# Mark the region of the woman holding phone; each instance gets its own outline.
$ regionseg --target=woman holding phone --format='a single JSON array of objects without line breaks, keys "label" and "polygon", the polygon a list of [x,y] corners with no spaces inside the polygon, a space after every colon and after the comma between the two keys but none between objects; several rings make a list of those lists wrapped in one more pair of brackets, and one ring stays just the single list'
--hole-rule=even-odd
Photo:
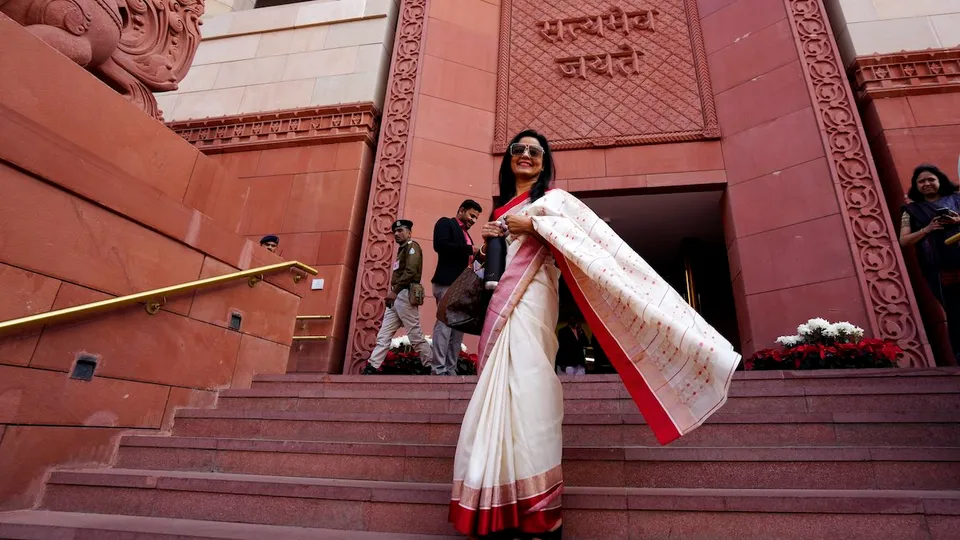
[{"label": "woman holding phone", "polygon": [[[449,518],[459,532],[474,538],[505,540],[561,540],[563,388],[553,368],[558,348],[559,281],[561,274],[579,308],[659,442],[665,444],[693,430],[724,403],[729,385],[740,358],[731,345],[694,310],[593,211],[568,192],[551,188],[555,170],[549,143],[543,135],[527,129],[514,137],[502,159],[499,177],[499,196],[492,220],[483,227],[482,235],[486,241],[503,238],[506,248],[505,265],[490,299],[479,346],[478,383],[464,416],[457,448]],[[485,251],[479,254],[481,260],[492,255]]]},{"label": "woman holding phone", "polygon": [[922,164],[914,170],[908,195],[909,203],[904,206],[901,222],[900,243],[903,247],[915,245],[922,272],[933,293],[946,312],[948,330],[954,354],[960,353],[960,244],[945,245],[945,240],[960,231],[960,188],[951,182],[940,169],[932,165]]}]

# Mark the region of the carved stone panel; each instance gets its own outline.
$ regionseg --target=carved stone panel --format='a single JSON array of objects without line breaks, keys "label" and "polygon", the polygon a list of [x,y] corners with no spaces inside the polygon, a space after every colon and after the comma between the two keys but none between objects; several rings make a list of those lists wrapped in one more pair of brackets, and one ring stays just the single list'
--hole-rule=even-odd
[{"label": "carved stone panel", "polygon": [[900,53],[857,57],[849,69],[850,79],[860,98],[869,99],[952,92],[960,90],[960,48],[904,52]]},{"label": "carved stone panel", "polygon": [[501,5],[501,30],[494,152],[501,152],[512,135],[528,127],[543,132],[557,149],[566,149],[684,141],[720,137],[700,28],[696,0],[556,0],[548,3],[531,0],[502,0]]}]

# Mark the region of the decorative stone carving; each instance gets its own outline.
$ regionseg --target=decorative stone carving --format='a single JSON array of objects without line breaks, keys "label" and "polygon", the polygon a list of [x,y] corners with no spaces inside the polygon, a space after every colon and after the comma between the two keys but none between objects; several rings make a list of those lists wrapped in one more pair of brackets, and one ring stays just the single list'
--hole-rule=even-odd
[{"label": "decorative stone carving", "polygon": [[94,74],[154,118],[163,120],[152,92],[175,90],[188,71],[200,41],[199,18],[204,12],[204,0],[0,0],[0,11],[25,27],[40,39]]},{"label": "decorative stone carving", "polygon": [[529,127],[547,134],[554,149],[566,149],[685,141],[720,137],[700,27],[697,0],[658,0],[654,9],[643,0],[616,0],[612,8],[608,0],[558,0],[547,3],[531,0],[502,0],[494,152],[504,152],[509,135]]},{"label": "decorative stone carving", "polygon": [[932,354],[922,335],[919,324],[920,319],[912,289],[905,278],[906,271],[891,219],[882,196],[882,188],[849,87],[844,79],[844,71],[821,0],[784,0],[791,23],[828,159],[865,300],[873,333],[878,337],[895,340],[905,352],[904,363],[910,366],[932,366]]},{"label": "decorative stone carving", "polygon": [[[244,151],[309,144],[365,141],[372,146],[376,138],[378,112],[372,102],[334,106],[296,109],[266,113],[250,114],[199,120],[182,121],[168,123],[168,127],[206,154],[234,151]],[[262,129],[267,122],[268,130]]]},{"label": "decorative stone carving", "polygon": [[639,75],[641,71],[640,57],[645,53],[624,42],[619,52],[584,55],[573,57],[558,58],[554,61],[560,65],[561,71],[565,77],[579,77],[586,80],[588,67],[593,72],[613,77],[619,74],[628,75]]},{"label": "decorative stone carving", "polygon": [[358,278],[352,310],[347,355],[344,362],[344,373],[357,373],[373,349],[384,310],[384,296],[389,287],[395,244],[390,229],[394,217],[400,215],[402,208],[401,204],[413,140],[413,118],[425,43],[424,38],[429,0],[402,0],[386,94],[381,132],[367,210],[367,221],[364,229],[360,261],[357,274]]},{"label": "decorative stone carving", "polygon": [[660,13],[656,10],[643,10],[626,12],[618,7],[613,7],[608,13],[579,17],[560,19],[538,23],[541,28],[540,35],[552,43],[575,40],[580,33],[586,33],[603,37],[609,32],[618,32],[626,36],[630,35],[631,30],[655,31],[655,15]]},{"label": "decorative stone carving", "polygon": [[851,81],[861,99],[871,99],[956,91],[960,91],[960,48],[944,49],[860,57],[856,58],[849,71]]}]

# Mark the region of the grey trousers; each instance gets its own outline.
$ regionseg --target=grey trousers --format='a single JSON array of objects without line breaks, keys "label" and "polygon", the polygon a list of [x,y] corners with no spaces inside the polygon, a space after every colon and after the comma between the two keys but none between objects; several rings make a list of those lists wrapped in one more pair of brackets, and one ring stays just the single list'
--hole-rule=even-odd
[{"label": "grey trousers", "polygon": [[[447,326],[438,319],[433,329],[433,358],[430,364],[434,374],[441,375],[456,375],[456,371],[458,359],[464,334]],[[432,284],[434,296],[438,305],[449,287],[436,284]]]},{"label": "grey trousers", "polygon": [[381,327],[377,337],[377,343],[368,361],[373,368],[379,368],[385,359],[389,351],[392,339],[401,326],[406,329],[412,347],[420,353],[421,364],[430,365],[431,348],[424,338],[420,327],[419,310],[417,306],[411,306],[409,302],[409,290],[402,290],[391,307],[385,310]]}]

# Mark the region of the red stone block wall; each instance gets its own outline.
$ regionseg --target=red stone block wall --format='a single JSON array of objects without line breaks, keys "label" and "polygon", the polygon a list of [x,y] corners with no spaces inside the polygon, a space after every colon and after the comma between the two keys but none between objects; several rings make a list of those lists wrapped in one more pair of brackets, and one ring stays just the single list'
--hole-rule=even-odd
[{"label": "red stone block wall", "polygon": [[255,242],[268,233],[280,236],[279,256],[287,260],[297,260],[316,268],[325,283],[323,290],[304,290],[299,315],[332,315],[332,321],[308,321],[305,327],[296,329],[299,335],[330,335],[328,341],[296,343],[291,354],[290,371],[341,373],[351,303],[353,296],[359,247],[369,190],[373,151],[365,141],[355,141],[208,155],[210,162],[220,165],[225,174],[190,183],[184,201]]},{"label": "red stone block wall", "polygon": [[[713,93],[721,140],[619,147],[613,139],[596,139],[597,145],[615,147],[557,152],[558,186],[578,194],[615,194],[619,190],[677,190],[697,186],[726,187],[723,205],[725,234],[744,354],[773,345],[776,336],[793,332],[798,324],[813,316],[856,323],[878,336],[896,339],[908,352],[908,363],[926,366],[929,350],[912,294],[906,291],[903,261],[893,249],[895,240],[880,207],[839,204],[849,196],[879,192],[869,151],[864,149],[859,118],[843,84],[841,65],[821,3],[790,0],[697,0],[700,33],[691,25],[694,48],[702,38],[712,89],[701,80],[699,90]],[[506,114],[509,100],[498,94],[520,92],[524,83],[498,82],[498,63],[522,59],[522,52],[498,46],[511,19],[500,20],[502,2],[483,0],[437,1],[406,0],[402,5],[380,141],[370,204],[381,213],[367,217],[358,272],[371,279],[358,284],[351,322],[352,334],[345,371],[358,371],[369,354],[380,320],[390,260],[383,254],[389,241],[386,224],[397,214],[415,221],[414,237],[428,245],[433,222],[440,216],[451,215],[465,196],[489,202],[494,194],[499,156],[493,155],[498,113]],[[839,92],[833,117],[824,119],[824,99],[814,100],[818,92]],[[578,121],[559,108],[545,113],[548,122]],[[420,312],[423,325],[429,333],[435,306],[429,301]],[[533,18],[537,8],[527,3],[514,16]],[[829,122],[839,122],[843,137],[831,138]],[[429,278],[436,258],[427,250],[425,275]],[[702,100],[704,118],[710,117],[711,100]],[[422,6],[427,6],[426,21],[419,20]],[[543,54],[534,45],[530,54]],[[530,80],[544,80],[533,72]]]},{"label": "red stone block wall", "polygon": [[[414,127],[405,194],[401,200],[399,216],[414,221],[413,237],[423,246],[424,258],[423,282],[430,296],[430,282],[438,259],[432,247],[433,226],[440,217],[453,217],[462,201],[468,198],[478,201],[487,215],[492,205],[491,183],[497,163],[490,152],[493,136],[496,93],[497,48],[499,29],[499,4],[478,0],[465,0],[456,2],[430,2],[427,22],[425,52],[423,57],[420,93],[412,121]],[[431,296],[420,309],[421,324],[425,334],[431,334],[435,321],[436,304]],[[476,338],[469,336],[465,341],[472,352],[476,352]],[[480,242],[479,227],[470,232],[475,242]]]},{"label": "red stone block wall", "polygon": [[[222,168],[64,57],[39,42],[19,26],[0,16],[0,134],[0,320],[7,320],[277,262],[281,259],[181,202],[189,185],[225,174]],[[173,298],[154,316],[135,306],[65,323],[0,336],[0,510],[32,506],[49,467],[103,465],[113,458],[116,437],[125,430],[158,430],[169,426],[176,408],[212,405],[216,389],[248,386],[255,373],[284,373],[301,289],[289,275],[275,275],[251,289],[245,281]],[[73,380],[69,375],[80,352],[99,359],[92,381]],[[239,332],[228,329],[231,312],[239,312],[244,320]]]},{"label": "red stone block wall", "polygon": [[847,321],[866,327],[870,325],[818,125],[784,3],[779,0],[700,0],[700,16],[722,135],[723,155],[729,186],[725,199],[725,225],[734,291],[744,354],[771,346],[777,336],[793,332],[796,325],[814,316]]},{"label": "red stone block wall", "polygon": [[[943,170],[952,181],[958,182],[957,162],[960,151],[957,142],[960,138],[960,87],[955,87],[951,92],[932,94],[916,94],[863,100],[862,112],[868,137],[876,159],[888,206],[892,215],[899,218],[904,197],[910,186],[913,169],[920,163],[931,163]],[[926,328],[939,364],[954,365],[956,361],[950,347],[943,310],[933,296],[921,274],[912,248],[905,251],[911,272],[911,280],[919,302]],[[899,219],[895,222],[899,229]]]},{"label": "red stone block wall", "polygon": [[[491,208],[501,157],[491,154],[496,103],[498,45],[500,22],[500,4],[485,0],[464,0],[454,3],[435,1],[430,4],[422,78],[414,120],[414,136],[405,196],[401,202],[401,215],[415,222],[413,237],[424,247],[424,283],[428,283],[436,266],[436,254],[432,248],[432,227],[439,217],[453,216],[463,199],[473,198],[483,206],[485,216]],[[559,151],[555,153],[558,173],[556,187],[580,194],[621,189],[663,188],[726,183],[720,142],[708,141],[601,149]],[[434,300],[430,297],[421,309],[421,322],[426,334],[432,333],[436,309]],[[465,343],[475,352],[476,339],[467,336]],[[475,242],[481,242],[478,225],[472,232]]]}]

